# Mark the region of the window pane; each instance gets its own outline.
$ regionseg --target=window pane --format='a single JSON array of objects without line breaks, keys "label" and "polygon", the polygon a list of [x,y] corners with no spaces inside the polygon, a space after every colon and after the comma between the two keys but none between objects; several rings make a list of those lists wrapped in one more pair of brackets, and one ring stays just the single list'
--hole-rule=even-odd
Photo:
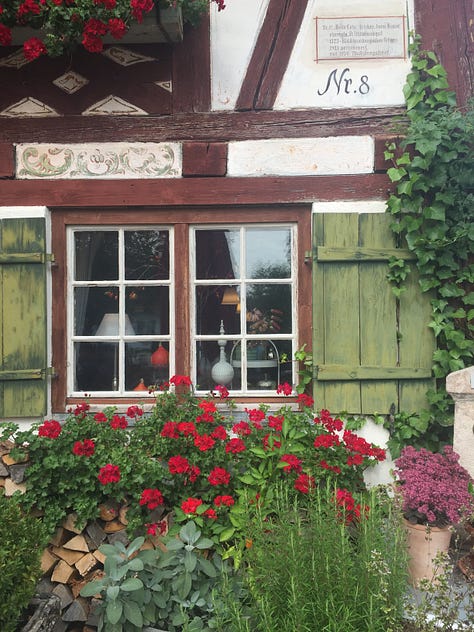
[{"label": "window pane", "polygon": [[125,289],[126,294],[125,303],[125,310],[131,321],[136,335],[169,335],[169,288],[157,286],[127,286]]},{"label": "window pane", "polygon": [[75,234],[75,279],[79,281],[106,280],[118,279],[118,233],[115,231],[77,231]]},{"label": "window pane", "polygon": [[[119,288],[110,286],[112,287],[76,287],[74,290],[74,335],[96,335],[97,330],[106,313],[118,314],[118,304]],[[118,335],[118,330],[116,334],[103,333],[105,335]]]},{"label": "window pane", "polygon": [[196,291],[196,332],[200,335],[218,335],[220,332],[220,323],[223,322],[225,334],[239,334],[241,329],[240,324],[240,309],[239,294],[240,288],[237,286],[197,286]]},{"label": "window pane", "polygon": [[170,270],[169,239],[169,235],[168,231],[146,230],[141,231],[125,231],[125,278],[131,280],[152,280],[156,279],[165,280],[169,279]]},{"label": "window pane", "polygon": [[80,342],[74,344],[75,356],[75,391],[83,391],[87,393],[93,391],[109,391],[118,390],[118,368],[117,364],[118,354],[118,344],[112,343],[98,343]]},{"label": "window pane", "polygon": [[252,334],[268,334],[266,333],[290,334],[292,330],[291,284],[251,284],[247,286],[247,333]]},{"label": "window pane", "polygon": [[246,234],[246,277],[255,279],[260,278],[289,278],[291,275],[291,232],[289,228],[263,228],[247,229]]},{"label": "window pane", "polygon": [[199,390],[213,390],[217,384],[225,385],[228,389],[241,390],[241,385],[240,376],[230,362],[230,358],[235,341],[226,341],[223,351],[223,355],[221,358],[221,348],[216,341],[198,341],[196,347],[197,369],[197,383],[196,388]]},{"label": "window pane", "polygon": [[[246,345],[246,369],[247,377],[246,386],[248,390],[275,390],[279,383],[286,382],[292,384],[293,380],[292,373],[292,345],[291,340],[274,340],[248,341]],[[234,382],[240,380],[243,360],[240,341],[235,346],[231,354],[230,361],[234,368]]]},{"label": "window pane", "polygon": [[155,341],[146,342],[128,343],[125,346],[125,356],[126,360],[125,375],[125,390],[130,391],[144,391],[148,392],[148,388],[158,388],[169,379],[169,352],[167,343],[159,343]]},{"label": "window pane", "polygon": [[196,278],[204,280],[207,279],[235,279],[240,277],[240,235],[238,230],[234,229],[232,230],[197,230],[195,234],[196,260]]}]

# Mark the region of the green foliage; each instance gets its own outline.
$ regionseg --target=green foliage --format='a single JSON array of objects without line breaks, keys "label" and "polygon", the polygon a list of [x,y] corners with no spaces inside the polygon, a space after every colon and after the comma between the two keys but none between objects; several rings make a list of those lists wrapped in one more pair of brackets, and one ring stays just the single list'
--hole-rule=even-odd
[{"label": "green foliage", "polygon": [[[465,113],[456,108],[455,95],[448,88],[446,73],[433,52],[419,51],[419,38],[411,44],[412,66],[404,91],[407,107],[408,127],[400,145],[390,144],[384,155],[394,163],[387,173],[396,186],[388,201],[388,211],[395,217],[391,228],[414,254],[420,277],[421,290],[431,294],[432,316],[430,326],[436,338],[437,348],[433,357],[433,372],[439,383],[440,396],[431,394],[431,414],[423,413],[417,422],[413,416],[397,420],[408,425],[393,440],[399,443],[427,433],[426,439],[431,442],[445,439],[453,404],[443,390],[443,381],[447,374],[471,364],[474,351],[474,254],[474,179],[474,111],[470,107]],[[395,295],[399,298],[411,267],[407,261],[393,259],[389,264],[388,278],[393,282]]]},{"label": "green foliage", "polygon": [[36,585],[41,575],[40,561],[42,550],[41,544],[45,541],[45,532],[40,521],[24,514],[16,498],[7,498],[0,495],[0,618],[2,632],[15,632],[22,612],[28,604],[35,591]]},{"label": "green foliage", "polygon": [[306,351],[306,344],[303,344],[295,353],[295,359],[299,364],[298,374],[299,376],[299,383],[296,387],[296,391],[300,393],[308,392],[307,391],[313,380],[313,357],[311,352]]},{"label": "green foliage", "polygon": [[222,629],[228,632],[279,632],[283,630],[326,630],[332,632],[394,632],[401,629],[407,571],[404,533],[400,521],[400,514],[382,489],[355,498],[364,508],[367,503],[371,509],[363,509],[359,519],[348,520],[349,516],[337,501],[334,490],[329,487],[315,492],[309,505],[302,506],[287,500],[284,492],[276,495],[274,515],[254,521],[251,532],[252,543],[245,556],[245,582],[250,597],[239,607],[229,603],[230,615]]},{"label": "green foliage", "polygon": [[81,591],[81,596],[88,597],[100,594],[102,601],[98,610],[100,616],[98,632],[139,632],[145,625],[157,624],[172,632],[176,630],[209,630],[208,623],[212,620],[216,598],[213,592],[221,582],[223,574],[230,578],[230,571],[216,552],[212,551],[213,541],[204,537],[193,521],[189,521],[179,530],[179,538],[169,538],[166,542],[166,550],[140,550],[145,541],[143,537],[136,538],[127,548],[121,543],[100,546],[100,551],[106,555],[103,578],[90,582]]}]

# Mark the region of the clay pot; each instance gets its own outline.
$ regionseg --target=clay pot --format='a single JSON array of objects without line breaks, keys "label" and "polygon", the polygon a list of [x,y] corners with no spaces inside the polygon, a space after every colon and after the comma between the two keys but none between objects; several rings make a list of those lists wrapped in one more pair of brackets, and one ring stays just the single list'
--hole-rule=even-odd
[{"label": "clay pot", "polygon": [[407,533],[407,542],[409,557],[409,568],[410,580],[414,587],[418,585],[421,579],[427,579],[431,581],[435,579],[439,571],[434,560],[439,554],[448,552],[452,533],[451,527],[447,526],[442,528],[434,527],[428,527],[424,525],[413,524],[404,519],[405,526]]}]

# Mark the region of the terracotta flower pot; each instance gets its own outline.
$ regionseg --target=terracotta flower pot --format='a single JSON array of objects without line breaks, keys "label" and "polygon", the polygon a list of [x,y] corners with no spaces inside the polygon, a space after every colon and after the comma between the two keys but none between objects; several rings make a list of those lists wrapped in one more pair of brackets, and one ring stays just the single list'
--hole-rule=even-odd
[{"label": "terracotta flower pot", "polygon": [[450,526],[441,528],[433,527],[428,527],[424,525],[413,524],[405,520],[405,526],[407,533],[407,541],[409,557],[409,571],[411,583],[416,587],[422,579],[434,580],[439,572],[437,565],[434,561],[438,554],[448,552],[452,533]]}]

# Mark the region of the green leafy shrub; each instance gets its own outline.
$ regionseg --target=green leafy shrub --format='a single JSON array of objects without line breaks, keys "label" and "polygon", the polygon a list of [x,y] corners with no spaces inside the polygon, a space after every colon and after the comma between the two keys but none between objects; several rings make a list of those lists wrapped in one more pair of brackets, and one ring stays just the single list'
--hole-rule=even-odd
[{"label": "green leafy shrub", "polygon": [[42,544],[45,540],[45,531],[40,521],[25,514],[21,509],[16,499],[0,496],[0,619],[2,632],[15,632],[23,610],[25,609],[34,593],[37,582],[41,576],[40,559],[42,551]]},{"label": "green leafy shrub", "polygon": [[100,551],[106,555],[104,566],[105,576],[86,585],[80,595],[87,597],[100,594],[102,601],[99,607],[99,632],[134,632],[142,630],[144,625],[158,624],[173,632],[186,626],[186,630],[209,630],[207,623],[213,618],[214,604],[214,591],[222,581],[222,574],[229,576],[230,571],[217,553],[211,550],[214,544],[212,540],[204,537],[193,521],[189,521],[179,530],[179,538],[169,538],[166,542],[167,552],[160,549],[150,550],[139,550],[145,541],[143,537],[136,538],[127,548],[121,543],[100,546]]},{"label": "green leafy shrub", "polygon": [[[444,378],[450,373],[470,365],[474,351],[474,226],[472,220],[474,201],[474,112],[472,105],[462,112],[456,105],[455,94],[449,90],[446,72],[433,52],[420,50],[420,37],[415,37],[410,47],[412,68],[404,88],[408,125],[400,142],[388,145],[385,157],[393,162],[387,173],[396,188],[388,201],[388,211],[393,217],[392,230],[413,253],[419,273],[421,291],[430,293],[432,310],[430,326],[436,339],[437,348],[433,356],[433,372],[438,381],[437,392],[428,392],[429,410],[421,412],[417,417],[400,418],[386,427],[393,433],[390,448],[398,453],[407,444],[436,450],[452,440],[452,401],[444,390]],[[388,277],[393,283],[395,295],[399,298],[404,289],[404,282],[410,271],[409,261],[391,260]],[[401,425],[404,430],[396,432]]]}]

